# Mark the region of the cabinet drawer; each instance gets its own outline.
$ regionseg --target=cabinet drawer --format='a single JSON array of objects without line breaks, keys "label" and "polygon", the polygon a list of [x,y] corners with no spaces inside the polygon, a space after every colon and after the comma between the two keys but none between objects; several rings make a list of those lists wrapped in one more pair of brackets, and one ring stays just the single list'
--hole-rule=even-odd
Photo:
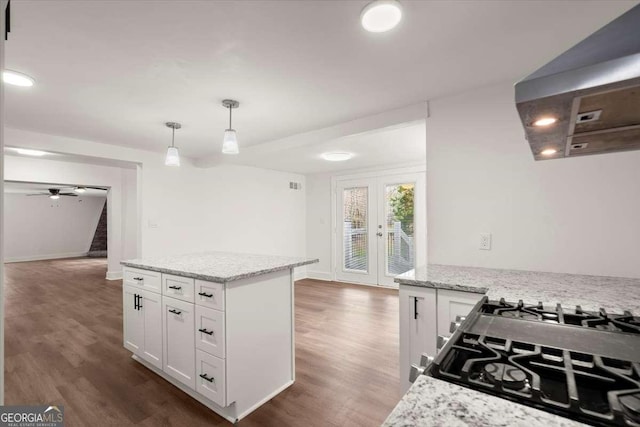
[{"label": "cabinet drawer", "polygon": [[224,284],[221,283],[209,282],[201,280],[195,280],[195,289],[196,296],[195,300],[196,304],[224,311],[225,307],[224,288]]},{"label": "cabinet drawer", "polygon": [[161,273],[152,271],[128,267],[123,267],[123,279],[124,285],[129,285],[148,290],[152,292],[161,293]]},{"label": "cabinet drawer", "polygon": [[226,394],[225,361],[200,350],[196,350],[196,391],[222,407],[226,407]]},{"label": "cabinet drawer", "polygon": [[195,336],[196,348],[202,350],[220,358],[225,358],[225,321],[224,312],[201,306],[196,306],[195,310],[196,316]]},{"label": "cabinet drawer", "polygon": [[194,303],[194,279],[180,276],[166,274],[162,274],[162,294],[174,298],[187,302]]},{"label": "cabinet drawer", "polygon": [[451,335],[450,328],[451,322],[455,321],[456,316],[467,316],[475,305],[485,294],[438,289],[437,292],[437,305],[438,317],[437,321],[438,327],[438,335],[447,337]]}]

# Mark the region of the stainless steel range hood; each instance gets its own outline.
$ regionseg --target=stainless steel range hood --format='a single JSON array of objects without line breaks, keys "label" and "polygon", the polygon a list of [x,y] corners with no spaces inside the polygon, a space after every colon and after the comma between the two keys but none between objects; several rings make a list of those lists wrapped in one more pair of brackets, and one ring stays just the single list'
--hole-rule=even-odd
[{"label": "stainless steel range hood", "polygon": [[640,149],[640,4],[624,14],[515,85],[516,103],[534,158],[538,160],[578,156]]}]

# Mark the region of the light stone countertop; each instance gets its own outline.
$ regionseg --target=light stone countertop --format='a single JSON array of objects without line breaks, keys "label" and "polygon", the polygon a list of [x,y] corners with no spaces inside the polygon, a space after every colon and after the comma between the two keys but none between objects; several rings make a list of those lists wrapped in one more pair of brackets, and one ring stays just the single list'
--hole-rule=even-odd
[{"label": "light stone countertop", "polygon": [[306,265],[316,263],[318,259],[264,255],[231,253],[225,252],[204,252],[198,253],[155,258],[127,260],[120,262],[125,266],[188,277],[214,282],[223,283],[257,276],[269,273]]},{"label": "light stone countertop", "polygon": [[[640,317],[640,279],[537,272],[440,265],[433,264],[413,270],[396,277],[395,281],[401,284],[486,294],[492,299],[504,298],[511,303],[521,299],[526,303],[534,304],[540,301],[554,306],[559,302],[564,308],[573,309],[580,304],[584,310],[597,311],[602,307],[609,313],[616,314],[628,310]],[[427,376],[421,374],[384,423],[383,427],[438,426],[578,426],[584,425],[572,420],[491,395]]]},{"label": "light stone countertop", "polygon": [[490,299],[504,298],[509,302],[516,302],[521,299],[527,304],[534,304],[540,301],[554,306],[559,303],[565,308],[573,309],[580,304],[584,310],[594,311],[605,308],[608,313],[621,313],[626,309],[640,317],[640,278],[624,278],[510,270],[430,264],[426,267],[420,267],[396,277],[395,281],[401,284],[479,293],[487,293]]},{"label": "light stone countertop", "polygon": [[421,374],[412,386],[383,424],[383,427],[458,427],[469,426],[478,427],[483,426],[506,427],[573,427],[584,426],[584,424],[546,412],[464,387],[427,376]]}]

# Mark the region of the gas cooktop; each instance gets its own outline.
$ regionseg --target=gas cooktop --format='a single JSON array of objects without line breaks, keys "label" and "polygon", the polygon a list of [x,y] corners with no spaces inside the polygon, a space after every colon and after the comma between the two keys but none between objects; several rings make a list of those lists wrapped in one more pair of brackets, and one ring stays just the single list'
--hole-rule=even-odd
[{"label": "gas cooktop", "polygon": [[547,307],[542,304],[526,305],[521,302],[509,304],[503,300],[491,301],[485,296],[460,324],[433,362],[425,369],[425,374],[534,407],[579,421],[599,426],[640,426],[640,319],[628,312],[612,315],[602,309],[598,312],[583,311],[580,307],[568,311],[559,306]]}]

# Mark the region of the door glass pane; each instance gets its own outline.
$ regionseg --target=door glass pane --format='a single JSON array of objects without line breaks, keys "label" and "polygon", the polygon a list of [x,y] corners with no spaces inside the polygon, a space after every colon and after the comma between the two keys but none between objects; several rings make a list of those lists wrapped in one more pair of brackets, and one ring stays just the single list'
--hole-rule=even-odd
[{"label": "door glass pane", "polygon": [[385,185],[385,207],[387,231],[386,236],[386,271],[388,275],[397,275],[414,268],[414,197],[415,183],[408,183],[406,184]]},{"label": "door glass pane", "polygon": [[347,270],[368,271],[368,225],[367,220],[368,214],[367,210],[368,206],[368,187],[356,187],[344,189],[343,194],[343,239],[344,261],[343,269]]}]

